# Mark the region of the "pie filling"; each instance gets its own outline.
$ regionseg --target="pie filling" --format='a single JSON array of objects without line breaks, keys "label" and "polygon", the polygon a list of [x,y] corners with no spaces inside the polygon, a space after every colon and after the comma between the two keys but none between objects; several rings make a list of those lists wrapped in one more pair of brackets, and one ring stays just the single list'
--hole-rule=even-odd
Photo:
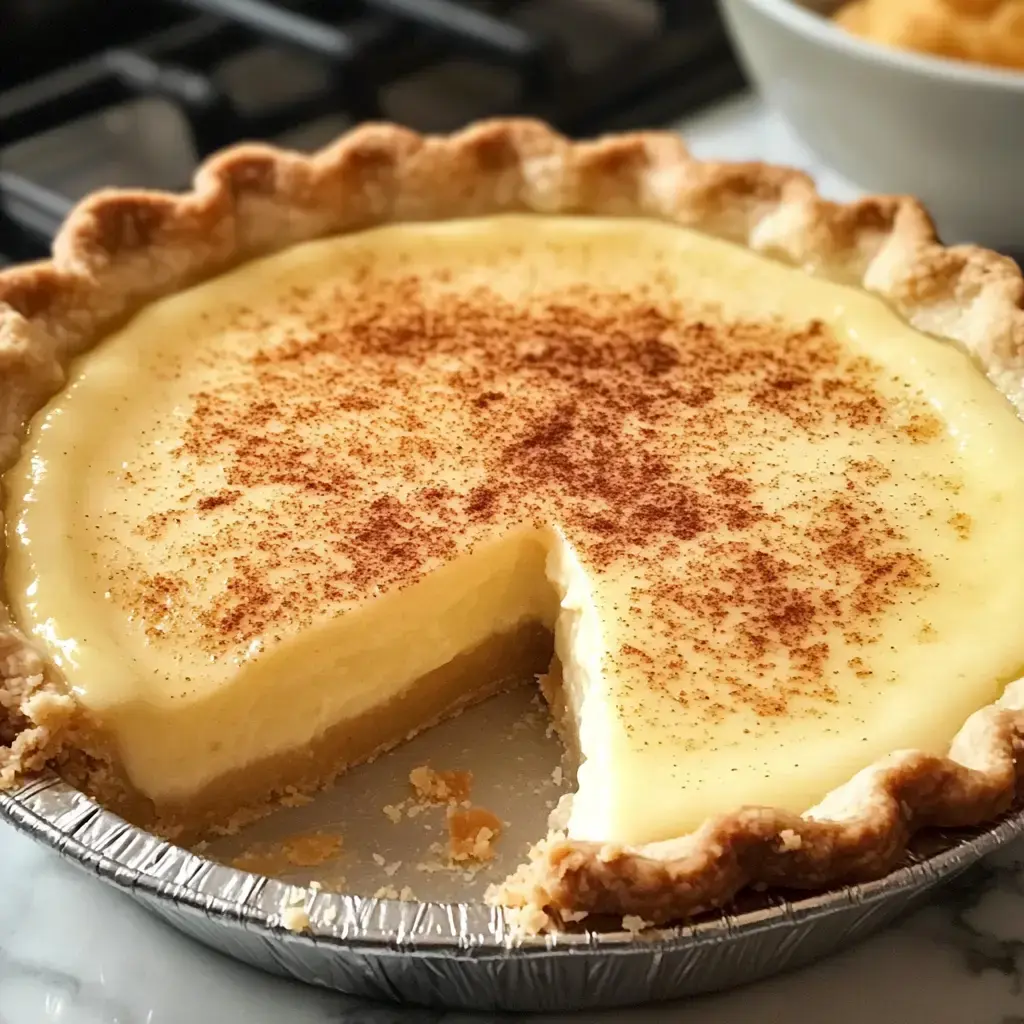
[{"label": "pie filling", "polygon": [[878,757],[908,747],[941,754],[971,712],[991,702],[1024,665],[1024,575],[1006,568],[1024,563],[1024,423],[961,352],[911,330],[878,300],[679,227],[627,219],[508,216],[449,223],[393,226],[298,246],[152,305],[74,366],[72,383],[34,420],[22,459],[7,476],[9,543],[6,583],[17,621],[44,644],[78,699],[85,728],[158,817],[192,824],[291,787],[312,788],[468,702],[546,667],[553,646],[561,671],[562,726],[582,758],[567,831],[572,837],[635,844],[681,836],[720,811],[754,803],[802,812]]}]

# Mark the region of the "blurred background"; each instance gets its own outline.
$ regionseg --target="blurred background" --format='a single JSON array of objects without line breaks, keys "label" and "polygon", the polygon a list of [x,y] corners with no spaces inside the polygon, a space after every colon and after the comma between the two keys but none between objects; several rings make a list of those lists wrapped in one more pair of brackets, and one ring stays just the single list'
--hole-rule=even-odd
[{"label": "blurred background", "polygon": [[537,114],[573,136],[672,123],[743,88],[743,79],[713,0],[0,0],[0,264],[41,257],[70,204],[90,190],[109,185],[182,188],[202,156],[240,139],[264,139],[303,149],[319,146],[356,121],[385,117],[424,131],[449,130],[477,117],[515,113]]},{"label": "blurred background", "polygon": [[262,139],[301,149],[314,149],[358,121],[386,118],[423,131],[446,131],[485,116],[529,113],[576,137],[641,127],[682,126],[699,156],[795,164],[811,171],[829,196],[845,200],[863,191],[908,193],[924,200],[947,242],[973,241],[1022,258],[1024,235],[1024,0],[600,0],[0,0],[0,264],[41,257],[73,201],[103,186],[185,187],[202,157],[240,139]]}]

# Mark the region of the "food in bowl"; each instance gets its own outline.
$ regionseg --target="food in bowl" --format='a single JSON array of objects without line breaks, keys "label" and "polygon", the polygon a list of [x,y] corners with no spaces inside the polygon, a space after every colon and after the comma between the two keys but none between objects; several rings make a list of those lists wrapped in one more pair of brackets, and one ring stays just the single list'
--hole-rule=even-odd
[{"label": "food in bowl", "polygon": [[573,144],[539,123],[501,120],[435,139],[387,125],[364,126],[315,156],[244,145],[210,161],[187,196],[103,192],[78,207],[56,241],[54,261],[0,273],[0,378],[7,508],[6,582],[14,621],[1,632],[0,783],[46,765],[148,827],[180,837],[318,786],[476,700],[535,673],[580,771],[567,819],[491,897],[536,929],[603,912],[669,922],[725,903],[748,883],[813,888],[885,874],[917,827],[988,822],[1012,804],[1024,692],[1024,533],[1024,318],[1020,270],[991,251],[944,248],[915,201],[877,196],[845,207],[824,202],[798,171],[694,161],[674,134],[646,133]]},{"label": "food in bowl", "polygon": [[1024,70],[1024,0],[852,0],[843,5],[835,16],[838,23],[851,32],[877,42],[913,51],[983,64]]}]

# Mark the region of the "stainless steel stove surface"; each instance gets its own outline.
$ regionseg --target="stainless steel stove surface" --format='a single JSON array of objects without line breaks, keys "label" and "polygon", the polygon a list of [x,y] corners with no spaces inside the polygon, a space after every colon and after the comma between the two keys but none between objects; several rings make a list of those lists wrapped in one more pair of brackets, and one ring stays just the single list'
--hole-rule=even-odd
[{"label": "stainless steel stove surface", "polygon": [[183,187],[201,156],[239,139],[267,139],[302,149],[314,148],[358,121],[385,117],[425,131],[449,130],[481,116],[515,113],[535,114],[576,135],[666,123],[743,85],[711,0],[330,0],[284,3],[261,0],[164,0],[132,5],[117,1],[0,0],[0,58],[20,30],[19,59],[10,58],[0,69],[0,262],[38,258],[74,199],[102,186]]}]

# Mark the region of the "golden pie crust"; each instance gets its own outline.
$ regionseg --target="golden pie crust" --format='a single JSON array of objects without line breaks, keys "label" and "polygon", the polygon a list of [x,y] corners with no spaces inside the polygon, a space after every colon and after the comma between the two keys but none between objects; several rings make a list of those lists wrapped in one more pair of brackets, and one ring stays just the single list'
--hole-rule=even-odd
[{"label": "golden pie crust", "polygon": [[[233,148],[204,163],[187,195],[118,191],[96,193],[76,208],[55,241],[52,260],[0,272],[0,471],[15,462],[26,422],[63,384],[68,362],[114,330],[144,305],[251,259],[304,241],[384,224],[513,212],[645,216],[697,229],[824,277],[880,295],[916,329],[953,341],[972,354],[995,386],[1024,414],[1024,282],[1015,263],[985,249],[941,246],[927,213],[909,197],[870,197],[845,206],[825,201],[801,172],[758,164],[713,163],[693,159],[674,133],[637,133],[575,144],[533,120],[483,122],[451,136],[429,138],[392,125],[364,125],[311,157],[258,144]],[[552,837],[536,846],[527,865],[494,896],[542,924],[585,912],[638,915],[651,922],[669,921],[721,905],[749,883],[808,889],[880,876],[895,866],[914,831],[927,826],[965,826],[992,820],[1012,806],[1017,790],[1017,753],[1024,735],[1023,681],[1009,685],[1000,700],[970,716],[943,758],[916,751],[897,751],[863,771],[803,816],[763,807],[728,809],[687,837],[633,848]],[[77,730],[77,706],[36,649],[9,621],[0,631],[0,788],[48,765],[102,780],[106,759]]]}]

